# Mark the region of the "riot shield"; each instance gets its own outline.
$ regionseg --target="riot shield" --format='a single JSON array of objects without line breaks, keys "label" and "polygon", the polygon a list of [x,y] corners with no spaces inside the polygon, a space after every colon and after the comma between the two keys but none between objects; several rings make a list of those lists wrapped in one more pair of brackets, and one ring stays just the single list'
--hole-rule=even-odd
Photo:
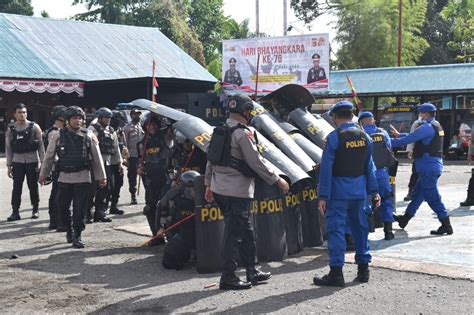
[{"label": "riot shield", "polygon": [[173,128],[174,128],[181,132],[186,138],[190,140],[200,149],[206,153],[214,128],[201,119],[193,116],[189,116],[182,119],[173,124]]},{"label": "riot shield", "polygon": [[[290,191],[285,195],[282,200],[283,204],[284,212],[286,235],[286,241],[288,249],[288,255],[293,255],[298,253],[303,250],[303,241],[302,218],[300,206],[300,195],[299,190],[300,186],[299,183],[290,187]],[[302,182],[307,180],[303,180]]]},{"label": "riot shield", "polygon": [[279,124],[281,127],[303,150],[315,163],[320,163],[322,156],[322,149],[315,144],[303,135],[299,129],[289,123],[283,122]]},{"label": "riot shield", "polygon": [[278,121],[262,106],[254,102],[254,108],[251,112],[252,120],[251,125],[262,131],[271,139],[273,143],[301,168],[306,172],[311,172],[314,168],[315,164],[313,161],[279,125]]},{"label": "riot shield", "polygon": [[194,117],[191,115],[186,113],[172,108],[161,104],[157,103],[144,99],[133,100],[132,104],[154,113],[170,119],[176,121],[180,120],[187,117]]},{"label": "riot shield", "polygon": [[259,99],[259,102],[266,107],[272,107],[283,119],[288,113],[297,108],[304,108],[313,104],[314,102],[314,98],[312,94],[305,88],[300,85],[294,84],[288,84],[274,91]]},{"label": "riot shield", "polygon": [[221,251],[225,225],[222,215],[219,208],[215,203],[209,204],[205,201],[204,196],[205,189],[204,182],[204,176],[201,176],[196,179],[194,184],[195,190],[195,210],[196,240],[196,246],[197,262],[196,266],[199,273],[209,273],[220,272],[222,263],[221,260]]},{"label": "riot shield", "polygon": [[328,124],[325,120],[318,115],[319,118],[316,116],[303,109],[296,109],[289,113],[288,118],[289,122],[293,124],[302,130],[315,144],[321,148],[324,148],[324,141],[328,134],[334,130],[334,128]]}]

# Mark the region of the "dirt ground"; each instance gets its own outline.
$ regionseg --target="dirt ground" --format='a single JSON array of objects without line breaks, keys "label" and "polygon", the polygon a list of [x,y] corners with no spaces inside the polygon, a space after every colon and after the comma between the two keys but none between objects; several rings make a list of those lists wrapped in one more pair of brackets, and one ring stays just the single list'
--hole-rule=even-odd
[{"label": "dirt ground", "polygon": [[[0,313],[97,313],[104,314],[131,313],[214,312],[247,313],[275,312],[284,313],[347,313],[466,314],[473,312],[474,288],[472,281],[463,279],[443,277],[422,273],[375,267],[371,268],[371,280],[367,285],[353,282],[356,272],[356,265],[348,264],[344,269],[347,286],[343,288],[328,288],[313,286],[312,281],[313,275],[327,272],[327,256],[324,248],[309,249],[283,262],[263,263],[262,268],[273,273],[273,278],[267,283],[242,292],[224,292],[215,287],[204,289],[206,285],[218,282],[219,274],[198,274],[192,265],[180,271],[166,270],[160,264],[162,247],[140,247],[146,237],[114,229],[122,225],[144,222],[145,218],[141,214],[144,198],[140,196],[141,205],[128,206],[129,197],[127,183],[122,190],[122,208],[127,213],[123,216],[113,216],[113,223],[95,223],[87,226],[83,236],[87,246],[84,250],[73,249],[65,240],[64,234],[48,231],[47,199],[50,187],[41,187],[41,217],[37,220],[28,219],[31,214],[26,190],[23,197],[22,215],[23,220],[11,223],[5,221],[10,211],[11,181],[4,176],[0,184],[0,221]],[[444,185],[448,186],[459,185],[459,191],[464,193],[470,170],[466,167],[450,167],[441,179],[441,193]],[[406,185],[409,174],[409,165],[401,166],[398,184]],[[0,174],[6,174],[4,161],[0,159]],[[403,196],[404,190],[400,189],[399,201]]]}]

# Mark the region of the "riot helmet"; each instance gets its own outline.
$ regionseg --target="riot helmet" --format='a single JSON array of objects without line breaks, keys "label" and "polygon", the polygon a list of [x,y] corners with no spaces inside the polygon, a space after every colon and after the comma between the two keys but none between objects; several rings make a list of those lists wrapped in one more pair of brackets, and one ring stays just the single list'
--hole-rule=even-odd
[{"label": "riot helmet", "polygon": [[245,112],[254,108],[253,103],[253,101],[248,95],[244,94],[235,94],[230,97],[228,105],[229,107],[229,111],[235,113],[243,114]]},{"label": "riot helmet", "polygon": [[198,172],[193,170],[189,170],[181,174],[180,178],[180,182],[186,187],[193,187],[196,179],[201,174]]},{"label": "riot helmet", "polygon": [[99,118],[111,118],[113,117],[113,113],[112,112],[109,108],[104,107],[100,107],[96,112],[96,116]]},{"label": "riot helmet", "polygon": [[53,107],[51,114],[53,120],[57,120],[60,118],[65,118],[64,116],[65,112],[67,109],[67,107],[63,105],[58,105]]},{"label": "riot helmet", "polygon": [[117,110],[114,110],[112,111],[113,115],[110,124],[114,129],[117,129],[122,126],[125,122],[125,116],[122,112]]},{"label": "riot helmet", "polygon": [[64,113],[65,118],[68,120],[73,117],[80,116],[85,122],[85,113],[82,108],[81,108],[77,106],[71,106],[67,108]]}]

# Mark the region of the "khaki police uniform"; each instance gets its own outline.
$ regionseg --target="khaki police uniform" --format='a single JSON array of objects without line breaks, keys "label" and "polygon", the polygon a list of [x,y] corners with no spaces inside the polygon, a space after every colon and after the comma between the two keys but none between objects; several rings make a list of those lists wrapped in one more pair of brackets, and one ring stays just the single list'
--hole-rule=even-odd
[{"label": "khaki police uniform", "polygon": [[124,131],[125,145],[128,149],[129,153],[128,166],[128,170],[127,174],[129,185],[129,191],[132,195],[132,199],[134,198],[137,190],[137,172],[139,160],[140,153],[138,152],[137,145],[143,138],[144,132],[140,124],[141,123],[129,123],[124,127]]},{"label": "khaki police uniform", "polygon": [[[255,242],[252,228],[250,224],[250,202],[254,196],[255,186],[254,178],[244,176],[241,172],[232,167],[211,165],[209,162],[206,169],[205,184],[211,188],[215,200],[223,213],[225,224],[224,241],[222,253],[223,262],[221,282],[231,282],[236,280],[235,272],[237,265],[234,259],[234,252],[237,250],[248,273],[254,270],[255,256]],[[254,134],[254,130],[251,126],[244,128],[238,128],[232,133],[231,142],[231,153],[232,157],[242,160],[266,182],[270,185],[275,184],[279,178],[258,151]],[[226,124],[230,127],[236,127],[239,122],[232,119],[227,119]]]},{"label": "khaki police uniform", "polygon": [[34,140],[38,141],[38,145],[37,149],[22,153],[17,153],[15,148],[13,146],[12,148],[13,134],[12,128],[16,129],[17,137],[21,137],[22,132],[26,131],[30,127],[31,121],[26,120],[25,125],[20,125],[16,122],[11,125],[7,128],[5,146],[6,144],[6,161],[8,167],[12,167],[13,179],[13,186],[11,203],[13,212],[18,214],[21,203],[21,198],[24,179],[26,176],[28,186],[30,193],[30,200],[33,207],[33,213],[37,213],[39,203],[38,182],[37,184],[39,164],[44,158],[44,146],[42,138],[42,131],[38,124],[33,123],[32,130],[34,134]]}]

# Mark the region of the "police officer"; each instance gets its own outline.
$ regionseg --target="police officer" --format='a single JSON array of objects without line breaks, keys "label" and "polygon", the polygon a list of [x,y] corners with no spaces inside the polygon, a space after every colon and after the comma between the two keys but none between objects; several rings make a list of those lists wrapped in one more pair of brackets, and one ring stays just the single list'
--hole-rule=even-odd
[{"label": "police officer", "polygon": [[[393,208],[392,189],[390,183],[390,178],[388,172],[388,168],[394,161],[391,150],[391,144],[389,135],[386,131],[376,126],[373,114],[370,112],[361,112],[359,115],[359,123],[366,133],[371,136],[373,143],[373,150],[372,155],[374,163],[376,167],[376,177],[378,185],[378,192],[381,198],[380,214],[382,222],[384,222],[384,228],[385,240],[390,240],[394,238],[394,235],[392,230],[393,216]],[[369,212],[374,209],[370,209],[371,205],[367,204]]]},{"label": "police officer", "polygon": [[27,111],[26,107],[23,103],[19,103],[14,106],[14,112],[15,122],[9,125],[5,135],[6,139],[6,151],[7,173],[9,178],[13,178],[13,186],[11,203],[12,207],[12,214],[8,217],[7,221],[13,221],[21,219],[19,212],[21,201],[23,183],[26,176],[28,186],[30,193],[30,200],[33,208],[32,213],[32,219],[39,218],[38,207],[39,203],[38,182],[37,184],[39,166],[39,162],[43,160],[44,156],[44,145],[42,139],[42,131],[38,124],[31,121],[27,120]]},{"label": "police officer", "polygon": [[[99,143],[99,146],[107,177],[107,185],[100,188],[96,180],[89,199],[89,215],[90,215],[92,204],[92,200],[94,200],[95,209],[94,216],[94,222],[111,222],[112,220],[105,215],[108,207],[108,199],[110,194],[114,189],[115,180],[111,165],[113,161],[117,161],[121,169],[122,159],[116,134],[110,124],[113,114],[111,110],[105,107],[97,109],[96,115],[98,119],[96,123],[92,123],[89,127],[89,130],[93,132],[98,139]],[[111,209],[110,214],[120,214],[115,212]]]},{"label": "police officer", "polygon": [[320,67],[320,55],[316,53],[312,55],[313,67],[309,69],[307,79],[307,84],[308,84],[326,79],[326,76],[324,68]]},{"label": "police officer", "polygon": [[368,223],[364,208],[367,194],[371,195],[373,199],[379,202],[374,202],[378,207],[380,198],[377,192],[377,183],[375,175],[375,166],[372,159],[372,142],[369,136],[352,122],[353,114],[353,105],[347,101],[340,101],[331,108],[330,113],[337,127],[327,137],[327,142],[324,149],[320,168],[319,195],[318,207],[321,213],[325,215],[328,244],[330,273],[321,277],[316,276],[313,280],[314,284],[325,286],[344,286],[345,282],[342,271],[346,246],[345,237],[346,225],[349,221],[356,253],[355,260],[358,266],[357,281],[362,282],[369,282],[369,272],[368,265],[371,260],[368,241]]},{"label": "police officer", "polygon": [[224,78],[224,82],[240,86],[243,82],[241,78],[240,72],[236,69],[236,64],[237,62],[235,58],[230,58],[229,61],[229,65],[230,69],[228,69],[225,73]]},{"label": "police officer", "polygon": [[[195,195],[194,184],[195,180],[200,174],[196,171],[191,170],[181,173],[179,185],[169,190],[159,202],[157,208],[158,216],[160,219],[160,227],[156,235],[164,237],[164,232],[166,227],[176,223],[194,214],[194,201]],[[175,228],[165,247],[162,262],[163,266],[168,269],[181,269],[190,259],[191,255],[191,251],[196,249],[196,242],[195,219],[189,219]]]},{"label": "police officer", "polygon": [[122,163],[126,166],[128,155],[128,150],[125,144],[125,137],[124,133],[123,128],[125,122],[125,118],[123,113],[117,110],[114,110],[112,119],[110,125],[114,130],[115,134],[117,138],[119,150],[121,154],[113,154],[111,161],[111,167],[112,177],[114,181],[110,195],[110,213],[114,214],[123,215],[124,211],[117,208],[118,203],[120,196],[120,191],[123,184],[123,179],[124,177]]},{"label": "police officer", "polygon": [[[59,232],[64,232],[66,231],[64,226],[62,226],[62,221],[59,216],[59,212],[56,203],[56,199],[58,188],[58,183],[59,171],[56,166],[56,164],[54,164],[50,175],[52,184],[48,207],[50,219],[49,228],[51,230],[55,229]],[[67,108],[62,105],[56,105],[52,110],[51,115],[54,122],[52,126],[44,132],[44,142],[45,150],[47,150],[48,145],[54,135],[59,133],[59,131],[65,127],[65,117],[64,115]]]},{"label": "police officer", "polygon": [[[85,121],[85,113],[79,106],[71,106],[66,110],[65,115],[69,126],[51,135],[38,180],[40,184],[44,184],[54,165],[56,154],[58,158],[56,165],[59,171],[58,183],[57,204],[62,222],[66,229],[66,241],[76,248],[82,248],[85,246],[81,238],[82,231],[85,229],[85,224],[87,201],[92,180],[91,175],[91,170],[93,171],[95,180],[99,182],[99,186],[102,187],[106,185],[105,169],[96,139],[92,133],[85,128],[80,127]],[[70,209],[71,201],[73,205],[72,219]]]},{"label": "police officer", "polygon": [[140,121],[141,112],[136,109],[132,109],[130,113],[131,118],[131,122],[124,127],[125,146],[128,148],[129,155],[128,162],[128,170],[127,174],[129,185],[129,191],[131,195],[131,205],[137,204],[136,196],[137,188],[137,173],[139,157],[139,153],[137,150],[137,143],[141,141],[143,137],[144,133]]},{"label": "police officer", "polygon": [[418,106],[419,117],[424,121],[415,131],[409,134],[400,134],[395,130],[391,130],[397,139],[392,139],[392,147],[399,147],[404,146],[410,143],[415,143],[413,151],[413,156],[415,160],[416,171],[419,177],[413,190],[412,199],[403,216],[395,216],[394,218],[399,224],[400,228],[405,228],[409,221],[415,214],[422,202],[426,201],[434,212],[436,213],[442,225],[436,230],[430,232],[434,235],[453,234],[453,229],[450,223],[450,219],[446,208],[442,202],[438,189],[437,184],[438,179],[441,175],[443,168],[443,161],[442,163],[444,131],[440,124],[434,119],[437,109],[432,103],[425,103]]},{"label": "police officer", "polygon": [[[171,131],[171,125],[166,118],[160,118],[154,114],[149,116],[143,123],[143,127],[146,131],[146,135],[142,141],[138,143],[138,150],[144,156],[139,162],[138,174],[142,176],[145,189],[145,199],[146,205],[143,210],[144,214],[147,218],[152,234],[156,235],[158,228],[156,225],[156,207],[157,203],[163,196],[169,188],[169,180],[168,176],[170,155],[173,144],[173,135]],[[163,243],[163,239],[152,244],[153,245],[158,245]]]},{"label": "police officer", "polygon": [[[207,164],[205,180],[206,190],[205,198],[210,203],[214,198],[224,216],[225,227],[222,254],[223,263],[219,289],[230,290],[247,289],[259,282],[268,280],[272,274],[263,272],[255,268],[255,242],[250,220],[250,203],[254,195],[255,184],[254,178],[244,174],[250,174],[243,168],[249,168],[270,185],[275,184],[286,193],[290,186],[281,178],[266,164],[264,159],[258,152],[253,128],[247,126],[253,106],[253,102],[247,95],[238,94],[231,97],[229,101],[229,116],[225,124],[232,130],[230,147],[226,143],[223,147],[228,147],[230,151],[230,160],[235,161],[241,161],[225,166]],[[246,269],[247,281],[242,281],[234,274],[237,267],[234,254],[238,252]]]},{"label": "police officer", "polygon": [[174,138],[174,146],[171,155],[171,161],[170,161],[173,172],[170,176],[171,176],[171,187],[175,187],[179,183],[179,179],[182,174],[187,171],[191,170],[196,171],[201,174],[205,174],[206,166],[207,162],[206,155],[203,151],[199,149],[188,139],[180,131],[176,130],[173,130]]},{"label": "police officer", "polygon": [[[460,203],[461,208],[462,207],[466,207],[473,206],[474,204],[474,169],[471,169],[471,178],[470,178],[468,187],[466,200]],[[467,160],[468,158],[469,165],[471,165],[472,157],[474,154],[474,134],[472,134],[472,130],[474,129],[474,126],[472,126],[471,131],[471,138],[469,144],[468,155]]]}]

